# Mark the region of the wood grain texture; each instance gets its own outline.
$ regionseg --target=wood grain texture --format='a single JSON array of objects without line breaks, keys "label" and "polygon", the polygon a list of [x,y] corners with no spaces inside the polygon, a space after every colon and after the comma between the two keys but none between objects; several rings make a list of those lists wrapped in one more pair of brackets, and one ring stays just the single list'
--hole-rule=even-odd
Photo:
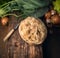
[{"label": "wood grain texture", "polygon": [[[34,45],[30,45],[26,43],[26,42],[22,40],[19,34],[18,30],[16,30],[9,39],[7,43],[7,49],[8,47],[7,51],[8,49],[8,54],[9,58],[43,58],[42,48],[41,45],[36,45],[38,46]],[[18,23],[15,17],[10,17],[11,19],[9,25],[8,31],[9,31]]]}]

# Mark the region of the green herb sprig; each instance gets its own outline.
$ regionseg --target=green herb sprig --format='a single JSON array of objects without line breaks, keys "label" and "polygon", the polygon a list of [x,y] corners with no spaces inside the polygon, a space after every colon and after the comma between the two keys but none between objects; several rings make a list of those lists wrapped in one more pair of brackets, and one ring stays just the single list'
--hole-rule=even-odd
[{"label": "green herb sprig", "polygon": [[60,12],[60,0],[57,0],[53,2],[54,7],[54,11],[55,9],[59,14]]}]

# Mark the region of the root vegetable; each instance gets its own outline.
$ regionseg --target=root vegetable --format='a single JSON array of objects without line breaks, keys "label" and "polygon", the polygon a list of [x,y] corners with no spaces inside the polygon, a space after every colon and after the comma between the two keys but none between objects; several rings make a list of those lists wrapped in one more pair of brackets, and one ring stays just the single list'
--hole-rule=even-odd
[{"label": "root vegetable", "polygon": [[3,17],[1,20],[2,25],[5,25],[3,26],[7,25],[9,19],[7,18],[9,17]]},{"label": "root vegetable", "polygon": [[51,18],[51,22],[54,24],[60,24],[60,16],[56,14],[57,15],[53,15]]}]

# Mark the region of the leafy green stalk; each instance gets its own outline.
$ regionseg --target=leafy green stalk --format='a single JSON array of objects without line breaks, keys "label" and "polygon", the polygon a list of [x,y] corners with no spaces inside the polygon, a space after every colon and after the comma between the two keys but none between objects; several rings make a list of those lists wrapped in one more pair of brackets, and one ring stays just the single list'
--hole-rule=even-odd
[{"label": "leafy green stalk", "polygon": [[[3,17],[7,15],[5,14],[8,14],[13,11],[18,10],[19,10],[19,8],[15,1],[11,1],[9,2],[4,4],[0,6],[0,17]],[[11,13],[11,15],[12,15],[12,14]]]},{"label": "leafy green stalk", "polygon": [[[0,17],[2,17],[8,15],[8,14],[13,15],[9,13],[13,12],[15,9],[16,11],[19,10],[21,11],[21,15],[22,17],[33,16],[39,17],[45,14],[45,13],[48,9],[48,5],[51,3],[50,0],[45,0],[47,1],[43,0],[15,0],[11,1],[0,6]],[[46,11],[45,9],[46,7]],[[41,12],[41,10],[42,10],[42,11]],[[23,14],[23,15],[22,16],[22,14]]]},{"label": "leafy green stalk", "polygon": [[3,3],[4,4],[8,2],[13,0],[0,0],[0,7]]},{"label": "leafy green stalk", "polygon": [[60,0],[57,0],[53,2],[54,8],[59,14],[60,12]]}]

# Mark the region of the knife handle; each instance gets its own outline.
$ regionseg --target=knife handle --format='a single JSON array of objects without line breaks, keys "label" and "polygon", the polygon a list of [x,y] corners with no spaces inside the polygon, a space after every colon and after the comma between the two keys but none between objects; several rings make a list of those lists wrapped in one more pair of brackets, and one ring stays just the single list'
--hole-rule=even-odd
[{"label": "knife handle", "polygon": [[5,37],[3,40],[4,42],[7,41],[14,31],[14,29],[10,30],[10,31]]}]

